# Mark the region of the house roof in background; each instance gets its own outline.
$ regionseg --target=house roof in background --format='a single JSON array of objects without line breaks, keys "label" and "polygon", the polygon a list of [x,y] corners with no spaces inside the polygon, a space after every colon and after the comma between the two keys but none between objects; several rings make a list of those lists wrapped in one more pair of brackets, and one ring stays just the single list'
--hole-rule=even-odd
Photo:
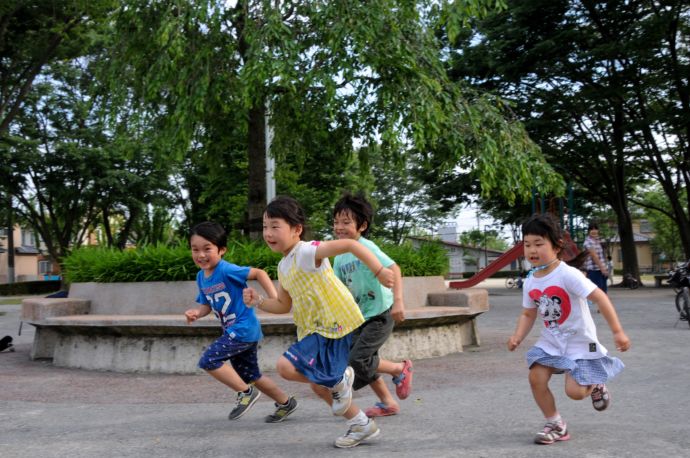
[{"label": "house roof in background", "polygon": [[35,247],[21,245],[23,246],[16,247],[15,249],[15,253],[19,255],[35,255],[40,254],[40,251]]},{"label": "house roof in background", "polygon": [[487,253],[496,254],[502,254],[505,252],[488,248],[485,250],[484,247],[480,247],[465,245],[454,242],[450,242],[439,239],[431,239],[422,237],[414,236],[408,236],[406,238],[423,242],[430,242],[439,243],[446,246],[460,248],[468,250],[473,250],[486,251]]}]

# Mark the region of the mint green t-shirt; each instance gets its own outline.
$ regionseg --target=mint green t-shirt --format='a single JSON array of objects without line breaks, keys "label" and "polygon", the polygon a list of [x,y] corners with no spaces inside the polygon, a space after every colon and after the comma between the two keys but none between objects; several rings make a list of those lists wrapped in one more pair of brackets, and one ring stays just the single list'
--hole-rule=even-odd
[{"label": "mint green t-shirt", "polygon": [[[379,315],[390,308],[393,303],[393,295],[392,290],[383,286],[376,278],[373,272],[353,254],[347,253],[335,257],[333,268],[338,278],[349,288],[365,319]],[[361,236],[358,241],[371,251],[386,268],[396,264],[377,245]]]}]

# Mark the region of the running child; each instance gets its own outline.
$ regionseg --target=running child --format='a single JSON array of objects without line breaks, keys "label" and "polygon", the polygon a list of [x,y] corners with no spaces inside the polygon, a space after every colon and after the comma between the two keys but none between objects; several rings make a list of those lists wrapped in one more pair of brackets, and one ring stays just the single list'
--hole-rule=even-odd
[{"label": "running child", "polygon": [[581,400],[590,396],[595,410],[603,411],[610,405],[611,397],[605,383],[624,369],[624,364],[617,358],[607,356],[607,350],[598,340],[595,325],[587,305],[588,299],[597,305],[613,334],[613,340],[618,351],[627,351],[630,347],[630,342],[619,321],[614,307],[607,295],[577,269],[560,260],[563,241],[560,226],[552,215],[533,215],[522,227],[525,258],[534,266],[525,282],[523,289],[523,310],[518,320],[516,330],[507,343],[509,351],[514,351],[528,334],[538,316],[543,325],[539,340],[527,353],[526,357],[529,369],[529,381],[535,401],[546,419],[546,423],[542,431],[538,432],[534,440],[539,444],[549,444],[570,439],[565,420],[561,417],[548,384],[553,374],[565,373],[565,394],[572,399]]},{"label": "running child", "polygon": [[319,396],[331,405],[332,413],[346,417],[349,428],[346,434],[336,439],[335,447],[349,448],[378,435],[380,431],[374,420],[367,417],[352,401],[353,369],[347,365],[352,337],[351,333],[365,321],[350,292],[336,277],[327,258],[350,251],[376,273],[375,277],[388,288],[394,284],[394,273],[382,265],[373,254],[362,245],[352,240],[320,241],[302,242],[306,220],[303,210],[297,201],[289,197],[276,197],[266,208],[263,218],[263,237],[271,250],[282,253],[283,257],[278,266],[279,281],[277,298],[265,298],[250,287],[244,290],[244,302],[271,313],[286,313],[292,310],[297,332],[297,341],[279,359],[276,370],[287,380],[308,383]]},{"label": "running child", "polygon": [[356,373],[353,387],[355,391],[369,385],[380,400],[375,405],[365,410],[367,417],[389,416],[399,413],[400,408],[380,374],[392,375],[398,399],[407,399],[411,390],[412,375],[412,363],[409,359],[398,363],[379,358],[379,350],[392,333],[395,322],[401,322],[405,320],[402,290],[402,278],[400,268],[374,243],[365,237],[370,229],[373,216],[373,209],[370,203],[363,197],[346,194],[335,204],[333,213],[335,234],[338,239],[353,239],[366,247],[376,256],[380,263],[394,272],[395,280],[392,290],[381,285],[376,279],[373,272],[351,253],[340,254],[335,258],[333,266],[336,275],[350,290],[366,321],[353,334],[353,342],[350,352],[349,363]]},{"label": "running child", "polygon": [[297,409],[297,401],[279,388],[274,381],[260,372],[257,357],[257,346],[262,337],[261,327],[254,310],[244,304],[242,294],[248,280],[257,280],[270,297],[276,297],[277,293],[272,281],[266,272],[260,269],[234,265],[222,259],[227,249],[227,238],[225,230],[217,223],[206,222],[196,225],[191,231],[190,244],[195,264],[201,269],[197,275],[198,295],[197,299],[198,307],[187,310],[185,314],[188,324],[213,312],[220,321],[224,334],[206,349],[199,362],[199,366],[220,382],[237,392],[237,404],[229,414],[229,420],[238,419],[252,407],[263,392],[275,401],[276,411],[264,419],[269,423],[280,422]]}]

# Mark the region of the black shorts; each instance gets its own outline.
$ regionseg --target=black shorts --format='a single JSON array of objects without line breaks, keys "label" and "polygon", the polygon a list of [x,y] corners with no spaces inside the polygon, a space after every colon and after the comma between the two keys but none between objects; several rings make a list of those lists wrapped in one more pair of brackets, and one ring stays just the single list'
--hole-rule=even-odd
[{"label": "black shorts", "polygon": [[353,338],[350,352],[349,363],[355,372],[355,379],[353,387],[356,391],[368,385],[379,378],[378,367],[380,359],[378,353],[383,344],[387,341],[391,334],[395,323],[389,309],[384,312],[367,320],[357,329],[352,334]]}]

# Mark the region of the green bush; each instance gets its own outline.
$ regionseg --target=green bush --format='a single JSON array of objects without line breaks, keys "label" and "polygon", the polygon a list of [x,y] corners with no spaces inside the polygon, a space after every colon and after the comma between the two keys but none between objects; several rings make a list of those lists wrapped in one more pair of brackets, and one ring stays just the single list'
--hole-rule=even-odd
[{"label": "green bush", "polygon": [[440,244],[434,243],[423,243],[419,249],[414,249],[409,242],[399,245],[388,244],[384,242],[376,242],[379,247],[392,259],[397,263],[401,270],[403,276],[443,276],[447,274],[449,267],[447,255],[444,249]]},{"label": "green bush", "polygon": [[[189,248],[185,243],[177,246],[148,246],[136,249],[121,251],[109,248],[91,247],[74,250],[63,262],[63,271],[67,283],[84,282],[134,282],[157,281],[179,281],[194,280],[199,269],[193,262]],[[420,276],[443,275],[448,271],[448,262],[443,248],[436,244],[425,244],[417,251],[408,244],[398,246],[381,243],[379,245],[400,267],[404,276]],[[238,265],[257,267],[263,269],[273,278],[277,279],[277,265],[281,258],[281,254],[272,252],[264,242],[231,241],[224,259]]]}]

